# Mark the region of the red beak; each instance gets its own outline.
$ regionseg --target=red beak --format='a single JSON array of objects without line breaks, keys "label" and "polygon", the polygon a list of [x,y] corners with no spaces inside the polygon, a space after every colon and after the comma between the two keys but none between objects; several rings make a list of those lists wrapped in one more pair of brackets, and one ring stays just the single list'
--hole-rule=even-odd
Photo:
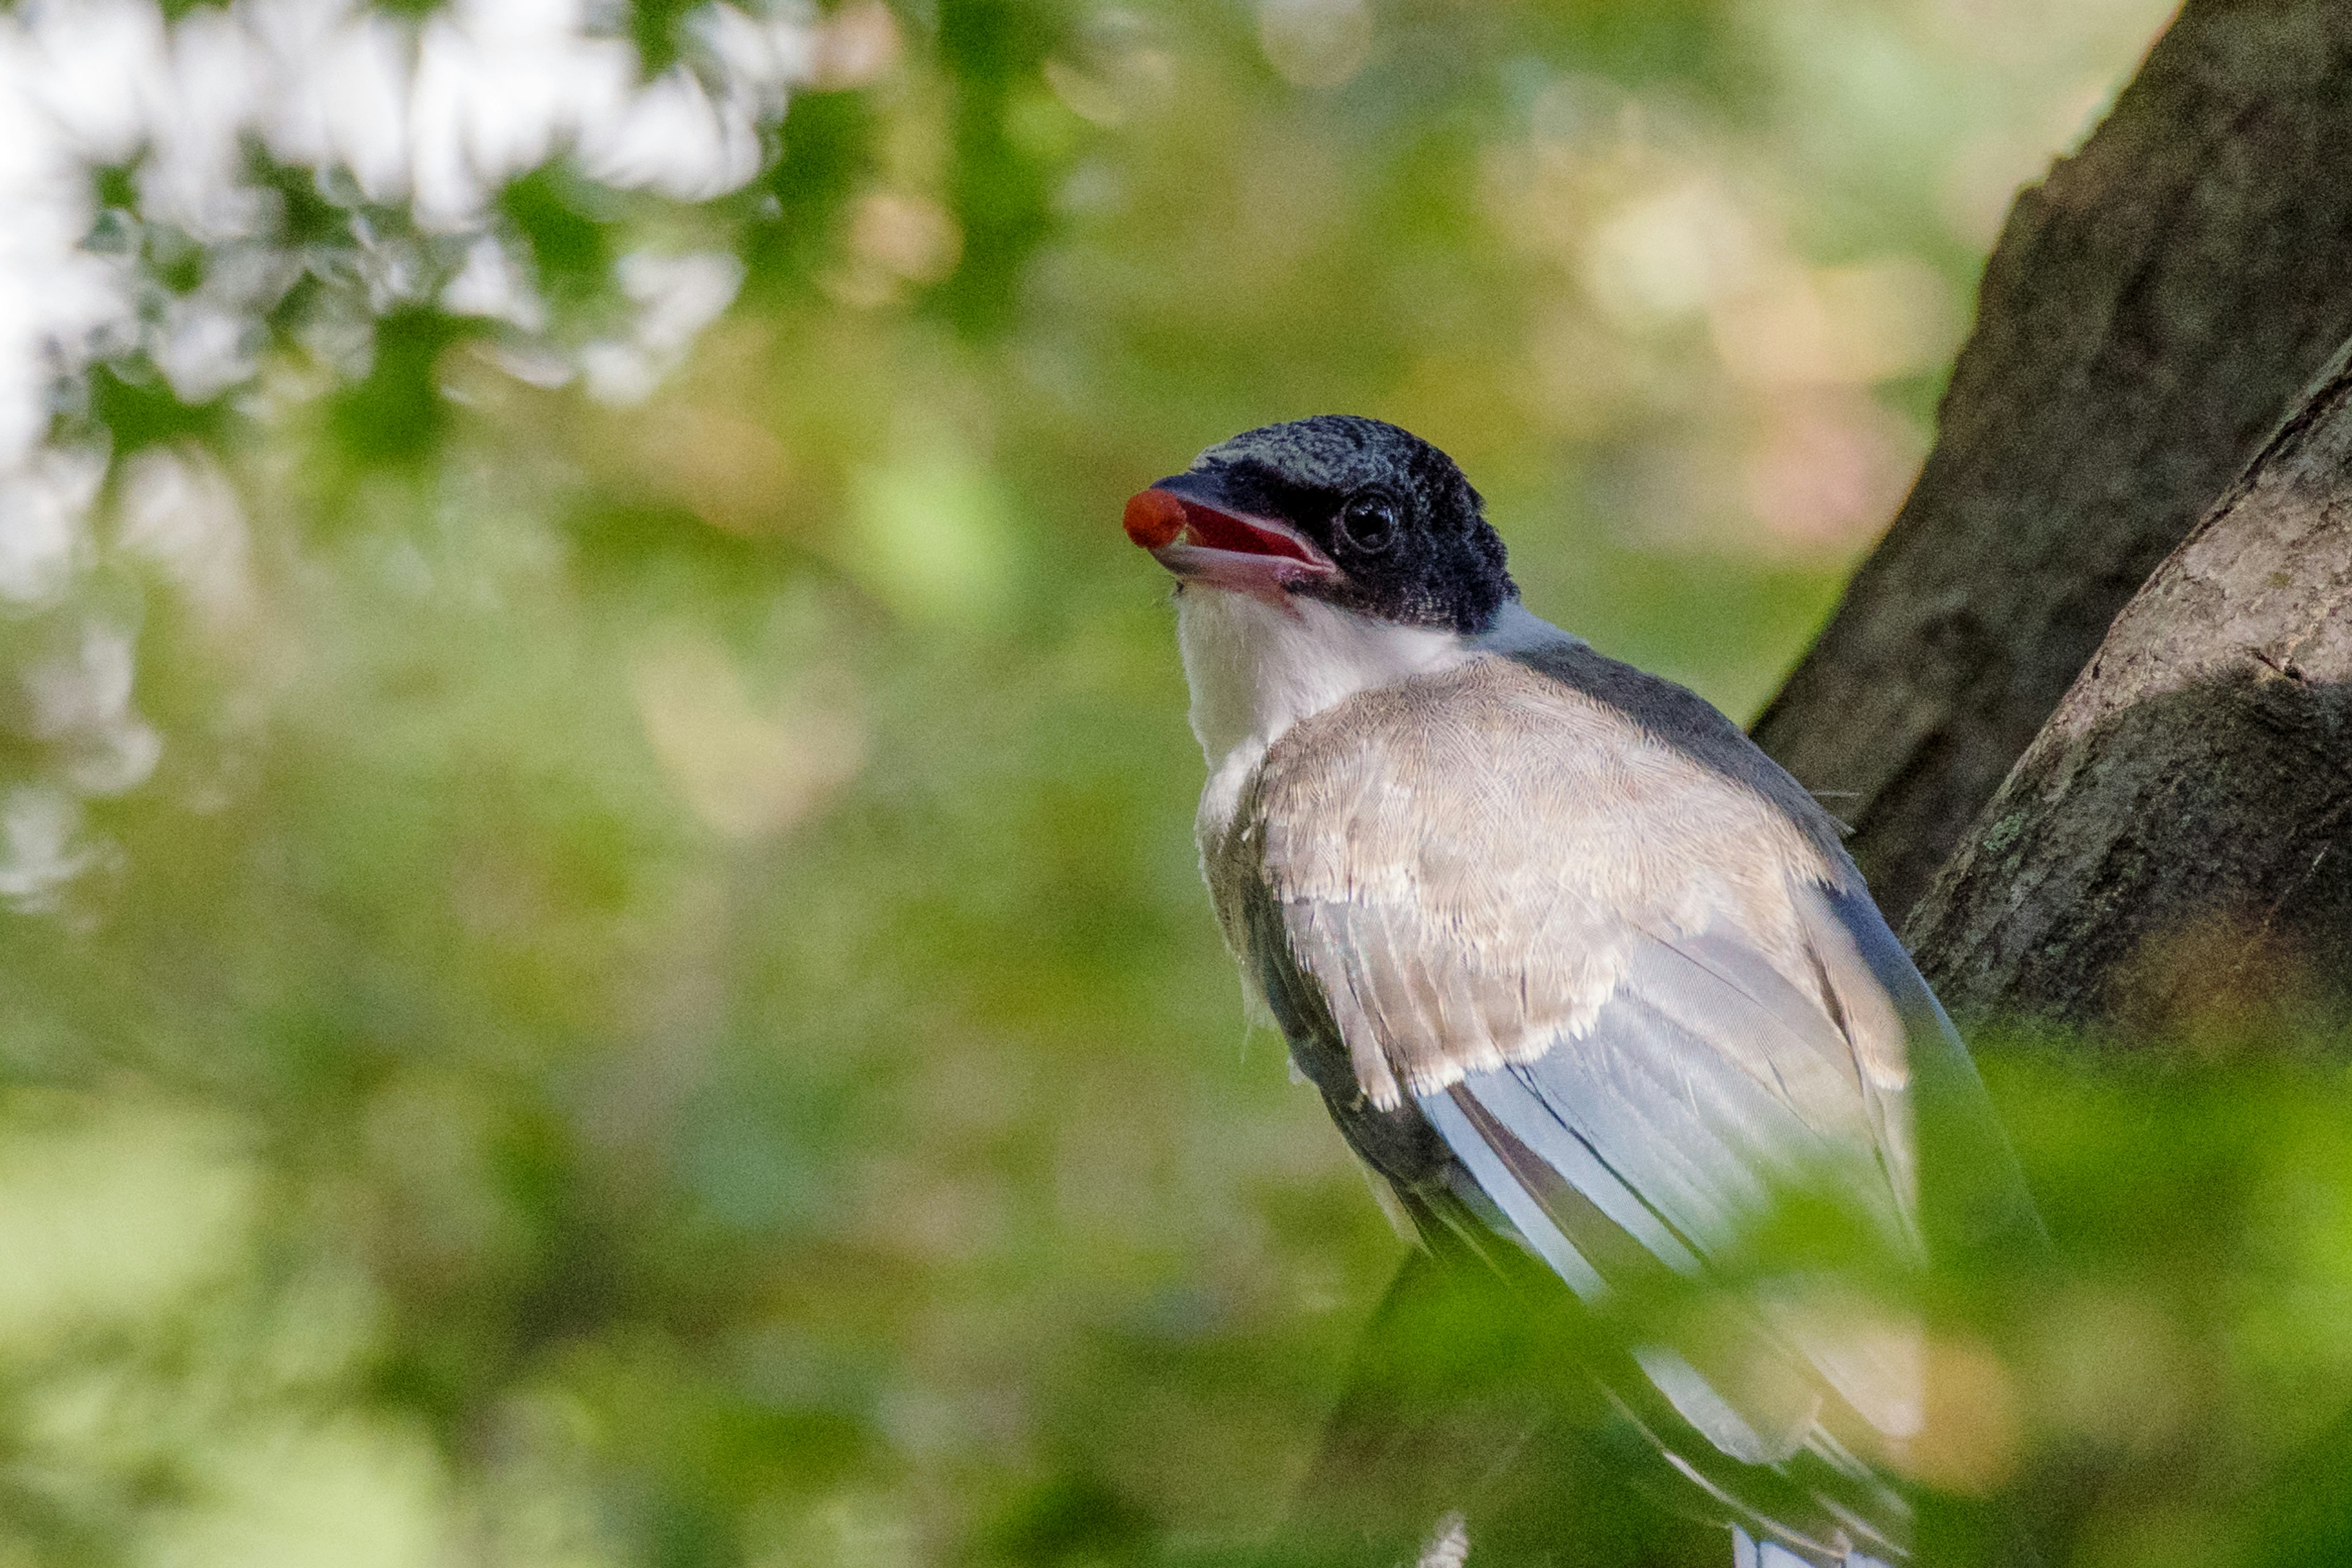
[{"label": "red beak", "polygon": [[1123,521],[1128,536],[1185,583],[1243,593],[1286,606],[1292,583],[1339,575],[1336,564],[1301,533],[1283,522],[1231,510],[1178,493],[1170,487],[1185,481],[1185,475],[1138,493],[1127,503]]}]

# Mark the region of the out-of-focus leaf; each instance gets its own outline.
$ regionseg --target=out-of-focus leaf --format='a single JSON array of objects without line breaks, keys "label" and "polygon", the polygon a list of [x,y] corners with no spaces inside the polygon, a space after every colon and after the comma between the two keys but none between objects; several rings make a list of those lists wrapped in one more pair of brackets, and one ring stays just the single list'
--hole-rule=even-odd
[{"label": "out-of-focus leaf", "polygon": [[688,42],[685,35],[685,20],[703,6],[708,0],[624,0],[628,16],[628,36],[636,48],[641,77],[649,78],[661,74],[678,61]]},{"label": "out-of-focus leaf", "polygon": [[[1075,10],[1059,0],[943,0],[936,6],[437,6],[195,7],[10,10],[0,69],[55,69],[87,188],[0,156],[1,270],[51,234],[55,270],[15,273],[0,430],[48,430],[0,468],[0,1562],[369,1561],[780,1564],[1245,1563],[1282,1514],[1401,1247],[1277,1040],[1250,1030],[1203,900],[1189,827],[1201,777],[1163,580],[1118,530],[1124,498],[1236,428],[1325,408],[1393,416],[1455,452],[1486,495],[1530,606],[1739,710],[1768,694],[1908,472],[1943,338],[2006,202],[2088,89],[2128,68],[2166,1],[1855,7],[1833,0],[1293,1]],[[1988,1057],[2060,1247],[2046,1300],[2000,1276],[1932,1279],[1925,1308],[2010,1422],[1973,1458],[2026,1464],[2054,1563],[2159,1568],[2192,1540],[2287,1562],[2336,1550],[2325,1464],[2352,1399],[2352,1112],[2333,1079],[2042,1072]],[[1720,1564],[1727,1542],[1618,1483],[1657,1461],[1587,1374],[1654,1300],[1598,1327],[1501,1281],[1416,1309],[1385,1397],[1432,1413],[1468,1387],[1490,1413],[1448,1435],[1463,1464],[1521,1439],[1528,1395],[1559,1399],[1547,1530],[1596,1564],[1638,1561],[1660,1530]],[[135,1162],[70,1134],[77,1111],[158,1095],[220,1135],[243,1217],[190,1240],[220,1195],[198,1170],[170,1202],[89,1179]],[[1434,1522],[1420,1498],[1383,1497],[1296,1560],[1327,1562],[1377,1514],[1412,1562]],[[1959,1567],[1986,1498],[1934,1493],[1921,1559]],[[164,1255],[197,1258],[168,1289],[84,1289]],[[1795,1210],[1771,1233],[1818,1262],[1828,1224]],[[1539,1555],[1473,1529],[1472,1563]]]},{"label": "out-of-focus leaf", "polygon": [[1582,67],[1630,83],[1661,79],[1704,80],[1723,62],[1723,49],[1738,8],[1723,0],[1598,0],[1591,4],[1559,8],[1547,16],[1567,55]]},{"label": "out-of-focus leaf", "polygon": [[556,160],[509,184],[499,195],[498,208],[520,234],[528,246],[540,288],[557,310],[575,312],[604,294],[611,286],[614,247],[611,195],[583,178],[568,163]]},{"label": "out-of-focus leaf", "polygon": [[1096,1476],[1080,1469],[1058,1473],[1027,1490],[1004,1508],[982,1538],[992,1560],[1046,1568],[1076,1568],[1152,1561],[1158,1525],[1150,1514]]},{"label": "out-of-focus leaf", "polygon": [[938,16],[939,58],[953,87],[949,204],[963,237],[961,265],[929,295],[934,304],[962,331],[978,335],[1001,330],[1012,313],[1024,265],[1053,228],[1049,195],[1061,162],[1024,142],[1017,134],[1016,115],[1024,100],[1046,96],[1041,75],[1044,62],[1066,36],[1066,23],[1055,0],[942,0]]},{"label": "out-of-focus leaf", "polygon": [[225,398],[192,404],[184,400],[153,368],[134,361],[100,364],[89,373],[86,416],[90,425],[108,437],[118,458],[148,447],[183,439],[209,440],[222,433],[228,413]]},{"label": "out-of-focus leaf", "polygon": [[742,247],[748,292],[753,297],[802,288],[830,258],[842,210],[875,171],[878,118],[867,93],[852,90],[805,90],[793,95],[779,133],[781,150],[746,194],[749,211]]},{"label": "out-of-focus leaf", "polygon": [[[246,150],[245,179],[252,185],[271,195],[275,201],[273,238],[298,254],[324,247],[348,247],[353,243],[352,218],[362,201],[354,186],[338,199],[329,197],[329,183],[351,186],[350,176],[342,171],[307,169],[285,163],[270,155],[257,142],[248,141]],[[379,224],[392,215],[380,212],[373,216]]]},{"label": "out-of-focus leaf", "polygon": [[452,346],[484,331],[484,323],[425,308],[410,307],[390,312],[374,323],[371,366],[362,380],[331,395],[327,407],[327,429],[337,453],[362,467],[391,467],[418,462],[435,450],[448,424],[449,412],[441,380],[442,357]]},{"label": "out-of-focus leaf", "polygon": [[89,180],[94,203],[101,213],[110,210],[124,213],[136,213],[140,205],[140,193],[137,181],[141,160],[97,163],[89,170]]}]

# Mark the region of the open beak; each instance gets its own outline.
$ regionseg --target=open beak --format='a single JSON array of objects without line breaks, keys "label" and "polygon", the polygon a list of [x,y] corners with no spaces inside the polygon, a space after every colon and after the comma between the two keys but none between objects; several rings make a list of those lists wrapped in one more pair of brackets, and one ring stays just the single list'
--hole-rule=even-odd
[{"label": "open beak", "polygon": [[1275,520],[1237,510],[1221,502],[1200,477],[1187,474],[1162,480],[1131,498],[1124,510],[1126,533],[1183,583],[1250,595],[1278,605],[1286,605],[1292,584],[1339,576],[1339,567],[1298,531]]}]

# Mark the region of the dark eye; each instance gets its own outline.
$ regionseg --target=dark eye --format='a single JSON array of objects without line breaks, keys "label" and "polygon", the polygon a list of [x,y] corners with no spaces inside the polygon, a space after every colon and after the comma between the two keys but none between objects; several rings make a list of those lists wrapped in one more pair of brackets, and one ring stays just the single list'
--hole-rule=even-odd
[{"label": "dark eye", "polygon": [[1362,553],[1378,553],[1388,550],[1397,540],[1400,531],[1396,504],[1391,497],[1376,491],[1360,493],[1350,498],[1341,508],[1334,522],[1339,540]]}]

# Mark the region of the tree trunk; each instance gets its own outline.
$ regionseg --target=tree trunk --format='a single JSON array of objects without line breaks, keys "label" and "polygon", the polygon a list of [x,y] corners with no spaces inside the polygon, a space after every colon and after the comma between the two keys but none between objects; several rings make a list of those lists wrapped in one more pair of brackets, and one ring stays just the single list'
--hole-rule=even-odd
[{"label": "tree trunk", "polygon": [[1911,933],[1931,982],[1955,1012],[2032,1017],[2143,1036],[2174,1022],[2318,994],[2340,1000],[2352,985],[2352,370],[2343,357],[2244,476],[2122,610],[2092,662],[2007,779],[1977,830],[1919,907]]},{"label": "tree trunk", "polygon": [[2118,608],[2220,495],[2352,325],[2352,7],[2336,0],[2192,0],[2088,143],[2019,199],[1983,279],[1976,329],[1958,362],[1931,456],[1888,535],[1856,575],[1827,628],[1755,727],[1759,742],[1809,787],[1832,793],[1856,831],[1850,846],[1882,907],[1898,926],[2089,657]]}]

